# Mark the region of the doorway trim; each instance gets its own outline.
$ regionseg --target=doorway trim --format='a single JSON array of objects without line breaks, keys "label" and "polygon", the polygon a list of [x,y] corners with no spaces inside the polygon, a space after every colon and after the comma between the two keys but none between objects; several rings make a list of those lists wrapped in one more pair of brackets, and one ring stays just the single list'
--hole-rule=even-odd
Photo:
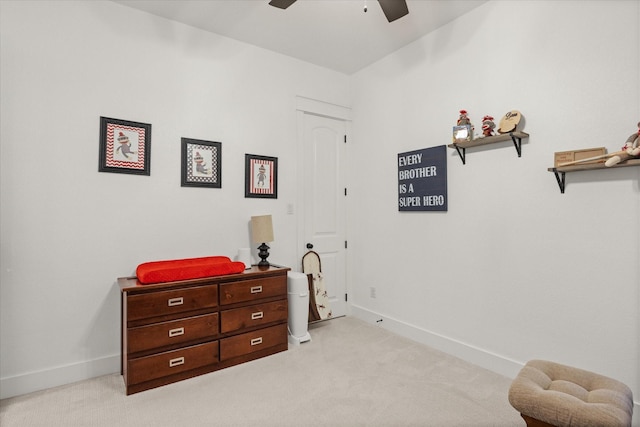
[{"label": "doorway trim", "polygon": [[[296,96],[297,141],[297,162],[298,166],[296,175],[298,183],[304,183],[304,171],[303,167],[304,163],[304,114],[310,114],[327,117],[333,119],[344,121],[348,136],[351,135],[351,130],[352,112],[351,108],[302,96]],[[304,205],[304,185],[297,185],[297,199],[296,203],[297,207],[296,247],[296,265],[293,271],[302,271],[302,256],[307,252],[304,248],[304,220],[305,216]],[[349,266],[351,263],[349,252],[347,252],[345,259],[346,290],[347,294],[352,294],[350,283],[350,271]],[[348,237],[348,228],[349,204],[347,199],[345,202],[345,237]],[[347,313],[350,313],[350,301],[347,301],[346,308]],[[345,157],[348,157],[348,144],[345,151]],[[345,173],[345,180],[349,176]]]}]

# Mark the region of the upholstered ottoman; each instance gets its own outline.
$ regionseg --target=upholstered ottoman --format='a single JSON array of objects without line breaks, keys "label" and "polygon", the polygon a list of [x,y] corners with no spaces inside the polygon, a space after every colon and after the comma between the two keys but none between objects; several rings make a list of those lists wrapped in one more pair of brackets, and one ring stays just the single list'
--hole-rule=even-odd
[{"label": "upholstered ottoman", "polygon": [[631,427],[633,407],[632,392],[625,384],[610,378],[594,373],[548,361],[532,360],[526,364],[512,383],[509,392],[509,401],[514,408],[519,411],[529,427],[542,427],[546,426],[563,427]]}]

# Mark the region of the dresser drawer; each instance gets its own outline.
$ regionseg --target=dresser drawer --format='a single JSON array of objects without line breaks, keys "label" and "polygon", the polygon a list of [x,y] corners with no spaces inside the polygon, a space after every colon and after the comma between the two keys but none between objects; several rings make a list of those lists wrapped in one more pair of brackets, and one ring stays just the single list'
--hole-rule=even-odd
[{"label": "dresser drawer", "polygon": [[287,299],[263,304],[258,304],[230,310],[221,311],[221,333],[227,333],[237,331],[243,329],[280,321],[287,321],[288,311]]},{"label": "dresser drawer", "polygon": [[209,285],[207,286],[191,287],[179,289],[156,292],[131,295],[127,296],[127,317],[128,321],[138,320],[153,317],[168,315],[206,308],[212,308],[217,306],[217,285]]},{"label": "dresser drawer", "polygon": [[220,284],[220,305],[227,305],[242,302],[252,301],[265,298],[282,296],[286,298],[287,287],[286,276],[272,277],[260,279],[241,281],[230,283],[226,283]]},{"label": "dresser drawer", "polygon": [[248,354],[279,345],[287,343],[287,324],[282,324],[254,331],[228,338],[220,340],[220,359],[221,361]]},{"label": "dresser drawer", "polygon": [[218,333],[218,313],[206,314],[208,315],[195,316],[177,320],[158,323],[146,326],[131,328],[127,329],[127,352],[132,353],[192,341],[203,338],[216,336]]},{"label": "dresser drawer", "polygon": [[133,359],[128,361],[127,384],[136,384],[174,374],[187,371],[204,366],[214,364],[218,362],[218,341],[207,343],[165,352],[150,356]]}]

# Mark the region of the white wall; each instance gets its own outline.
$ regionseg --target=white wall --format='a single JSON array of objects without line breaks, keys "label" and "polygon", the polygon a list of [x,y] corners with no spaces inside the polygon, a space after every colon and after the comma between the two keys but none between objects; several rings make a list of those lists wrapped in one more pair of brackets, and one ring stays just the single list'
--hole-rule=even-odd
[{"label": "white wall", "polygon": [[[287,205],[296,203],[297,150],[296,95],[347,105],[349,99],[348,76],[175,23],[110,2],[83,2],[1,1],[1,11],[1,211],[1,334],[0,359],[1,397],[6,397],[120,370],[120,300],[115,278],[133,274],[136,266],[145,261],[207,255],[235,255],[238,248],[250,246],[248,223],[251,215],[273,213],[275,240],[271,245],[271,262],[295,266],[297,209],[287,216]],[[152,123],[151,176],[141,176],[98,172],[99,116]],[[222,189],[180,187],[180,137],[222,142]],[[278,199],[244,199],[244,153],[279,157]]]},{"label": "white wall", "polygon": [[[296,218],[286,214],[287,204],[296,202],[296,158],[295,95],[355,107],[350,150],[349,229],[350,285],[354,314],[430,344],[510,376],[529,358],[547,358],[598,371],[626,382],[640,396],[640,302],[639,241],[640,193],[638,168],[570,174],[564,196],[549,171],[554,151],[601,146],[617,151],[640,118],[639,2],[490,2],[350,78],[288,58],[107,2],[0,2],[0,183],[1,187],[0,394],[5,397],[119,370],[119,296],[115,278],[133,273],[136,265],[147,260],[215,254],[234,255],[238,247],[249,246],[247,221],[252,214],[273,213],[276,231],[271,260],[295,266]],[[476,127],[484,113],[499,117],[511,108],[523,111],[530,136],[519,159],[510,142],[469,151],[465,166],[449,148],[449,213],[398,213],[396,153],[450,143],[451,128],[461,107],[469,110]],[[152,123],[151,177],[97,173],[99,116]],[[180,140],[182,136],[223,142],[223,189],[180,188]],[[244,153],[278,156],[280,184],[278,200],[244,199]],[[376,287],[377,299],[369,298],[369,287]]]},{"label": "white wall", "polygon": [[[542,358],[594,370],[621,380],[632,388],[637,401],[640,391],[640,222],[640,167],[568,174],[566,193],[561,195],[551,168],[555,151],[603,146],[617,152],[640,120],[640,2],[632,1],[551,2],[547,1],[491,1],[353,76],[354,115],[350,196],[355,201],[350,230],[352,235],[350,275],[354,286],[353,313],[371,321],[383,318],[382,325],[512,377],[528,359]],[[463,165],[455,150],[448,148],[448,213],[397,212],[397,153],[446,144],[451,142],[451,128],[464,107],[478,130],[485,113],[498,118],[515,108],[525,115],[524,131],[532,135],[523,142],[521,159],[510,141],[467,151],[467,164]],[[370,298],[370,287],[376,287],[376,299]]]}]

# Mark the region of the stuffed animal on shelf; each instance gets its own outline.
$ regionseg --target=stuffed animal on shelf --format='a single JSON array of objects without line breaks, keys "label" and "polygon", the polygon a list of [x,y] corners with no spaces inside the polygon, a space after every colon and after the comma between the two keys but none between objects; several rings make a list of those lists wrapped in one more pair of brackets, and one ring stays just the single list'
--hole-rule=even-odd
[{"label": "stuffed animal on shelf", "polygon": [[458,120],[457,121],[457,125],[460,126],[467,125],[471,125],[470,119],[468,118],[468,114],[466,110],[462,109],[464,110],[460,110],[460,115]]},{"label": "stuffed animal on shelf", "polygon": [[485,115],[482,120],[482,127],[483,135],[486,136],[493,136],[494,134],[493,129],[494,131],[495,126],[494,119],[493,117],[489,115]]},{"label": "stuffed animal on shelf", "polygon": [[456,124],[453,128],[453,142],[455,143],[466,142],[471,142],[474,138],[474,133],[473,135],[474,128],[469,118],[466,110],[463,109],[459,111],[460,114]]},{"label": "stuffed animal on shelf", "polygon": [[630,136],[626,141],[624,146],[622,147],[622,151],[614,153],[615,155],[611,157],[605,162],[605,166],[610,167],[630,159],[639,158],[640,156],[640,122],[638,122],[638,131]]}]

